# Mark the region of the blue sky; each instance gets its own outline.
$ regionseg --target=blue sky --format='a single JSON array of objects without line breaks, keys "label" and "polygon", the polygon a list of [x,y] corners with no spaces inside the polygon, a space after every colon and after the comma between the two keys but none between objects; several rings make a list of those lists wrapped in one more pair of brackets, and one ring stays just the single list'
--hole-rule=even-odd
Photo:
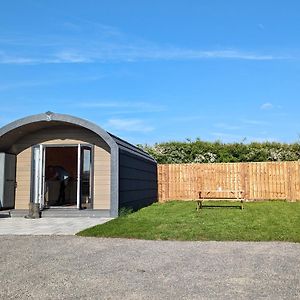
[{"label": "blue sky", "polygon": [[105,129],[133,143],[148,143],[199,138],[203,140],[230,142],[270,141],[293,142],[300,140],[300,124],[298,115],[300,110],[300,2],[296,0],[225,1],[211,0],[118,1],[114,0],[50,1],[7,0],[0,3],[0,126],[21,117],[50,110],[82,117],[96,123]]}]

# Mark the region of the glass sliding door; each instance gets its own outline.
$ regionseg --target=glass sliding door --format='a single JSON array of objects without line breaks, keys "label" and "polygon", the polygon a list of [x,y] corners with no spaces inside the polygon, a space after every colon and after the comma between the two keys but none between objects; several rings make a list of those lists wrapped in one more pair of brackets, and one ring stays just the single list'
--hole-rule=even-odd
[{"label": "glass sliding door", "polygon": [[87,208],[92,208],[92,147],[87,145],[79,145],[78,150],[78,181],[79,185],[78,194],[78,208],[86,209]]},{"label": "glass sliding door", "polygon": [[[58,147],[51,147],[48,145],[37,145],[32,147],[32,170],[31,201],[34,203],[39,203],[42,210],[45,206],[49,206],[49,197],[51,190],[54,195],[55,187],[50,188],[48,181],[47,186],[47,196],[45,201],[45,167],[57,162],[57,160],[54,156],[55,152],[58,155],[62,153],[67,153],[65,149],[68,148],[70,153],[73,152],[72,157],[75,157],[75,161],[68,156],[66,159],[69,165],[68,169],[65,165],[65,169],[74,174],[72,178],[68,181],[68,188],[65,189],[65,200],[63,204],[68,204],[72,203],[67,198],[68,194],[71,198],[71,194],[75,196],[72,197],[74,204],[76,200],[78,209],[93,209],[93,149],[91,145],[83,144],[78,144],[77,147],[75,145],[71,146],[67,145]],[[72,185],[71,179],[75,179],[74,184],[76,181],[77,176],[77,184]],[[47,152],[48,162],[46,162],[46,149],[51,150]],[[73,190],[75,194],[71,193],[71,186],[75,188]],[[75,193],[77,188],[77,194]],[[76,163],[76,158],[77,160],[77,166]],[[77,154],[75,154],[77,149]]]},{"label": "glass sliding door", "polygon": [[34,203],[39,203],[41,208],[43,208],[44,204],[45,184],[45,168],[44,164],[45,158],[45,150],[43,146],[44,145],[38,145],[33,147],[32,160],[32,188],[31,201]]}]

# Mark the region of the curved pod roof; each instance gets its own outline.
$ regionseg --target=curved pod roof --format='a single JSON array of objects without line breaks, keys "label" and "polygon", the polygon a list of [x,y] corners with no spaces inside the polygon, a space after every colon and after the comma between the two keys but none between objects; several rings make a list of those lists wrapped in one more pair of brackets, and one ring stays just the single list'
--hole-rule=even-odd
[{"label": "curved pod roof", "polygon": [[152,157],[142,150],[131,144],[109,133],[97,125],[89,121],[76,117],[69,115],[49,112],[39,114],[26,117],[15,121],[1,128],[0,129],[0,151],[6,151],[9,147],[12,144],[21,137],[29,133],[37,130],[54,126],[57,124],[68,124],[77,126],[82,127],[91,131],[95,133],[104,140],[111,149],[113,149],[117,147],[136,154],[154,162],[156,161]]}]

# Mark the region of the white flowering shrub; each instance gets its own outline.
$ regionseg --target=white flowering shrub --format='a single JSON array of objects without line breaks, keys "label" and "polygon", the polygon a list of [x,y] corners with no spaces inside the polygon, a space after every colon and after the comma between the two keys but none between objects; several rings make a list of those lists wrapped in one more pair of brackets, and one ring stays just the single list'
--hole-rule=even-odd
[{"label": "white flowering shrub", "polygon": [[197,138],[195,141],[188,140],[185,142],[170,142],[155,144],[154,146],[144,145],[145,146],[140,145],[138,146],[154,157],[158,163],[206,163],[229,162],[249,162],[272,161],[293,161],[300,160],[300,143],[291,144],[275,143],[264,142],[266,143],[249,143],[251,144],[238,143],[224,144],[219,141],[215,142],[204,142]]}]

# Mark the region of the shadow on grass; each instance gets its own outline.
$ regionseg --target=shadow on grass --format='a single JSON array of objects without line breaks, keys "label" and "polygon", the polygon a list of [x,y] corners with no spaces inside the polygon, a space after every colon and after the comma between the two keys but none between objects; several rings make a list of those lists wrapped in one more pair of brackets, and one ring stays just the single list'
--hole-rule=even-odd
[{"label": "shadow on grass", "polygon": [[223,208],[236,209],[236,208],[241,210],[241,207],[239,206],[229,205],[225,206],[219,205],[203,205],[201,209],[199,209],[200,212],[201,210],[202,209],[206,208],[210,209],[215,208]]}]

